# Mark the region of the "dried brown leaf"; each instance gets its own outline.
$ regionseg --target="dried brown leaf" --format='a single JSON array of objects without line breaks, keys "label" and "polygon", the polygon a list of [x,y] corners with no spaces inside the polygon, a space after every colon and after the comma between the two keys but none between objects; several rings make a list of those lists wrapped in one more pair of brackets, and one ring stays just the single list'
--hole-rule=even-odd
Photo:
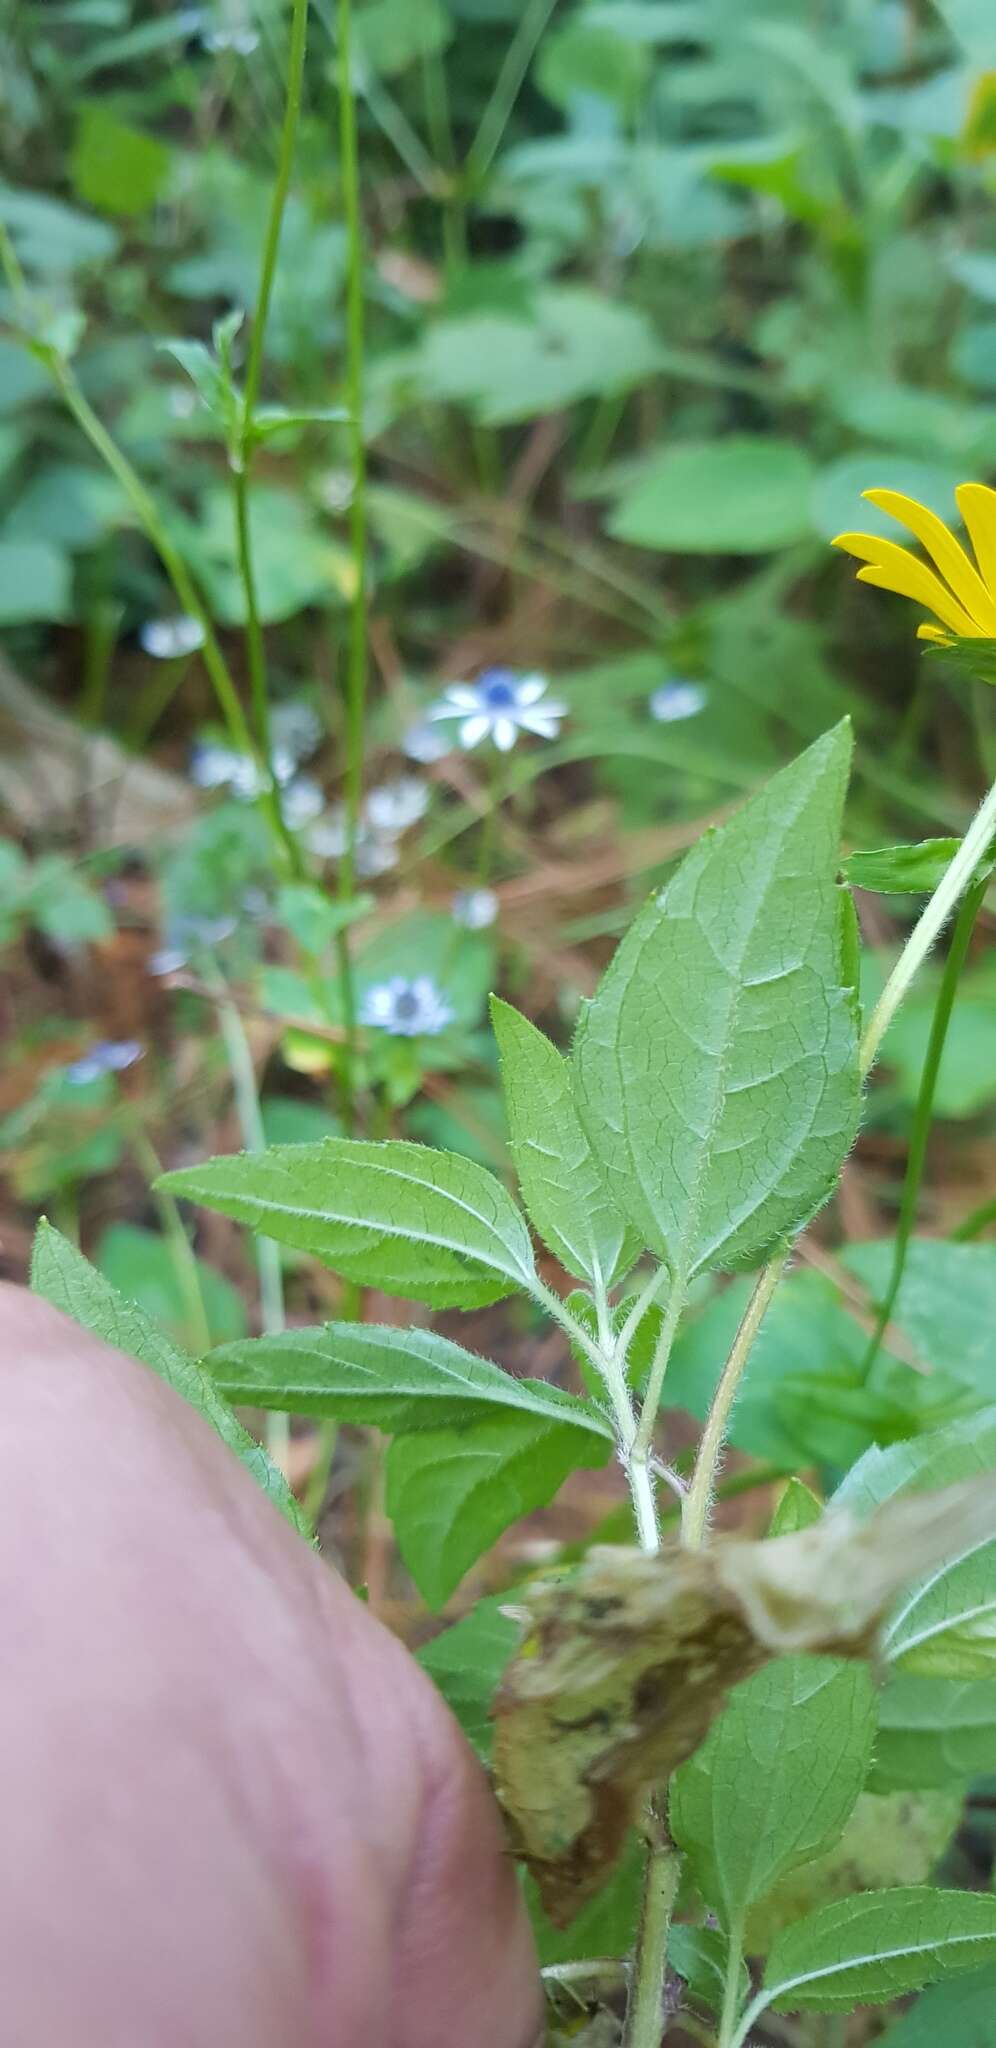
[{"label": "dried brown leaf", "polygon": [[527,1592],[528,1633],[505,1672],[494,1706],[496,1784],[514,1845],[537,1879],[546,1911],[556,1925],[566,1925],[603,1883],[648,1788],[667,1779],[700,1745],[733,1686],[779,1655],[806,1652],[862,1657],[873,1654],[881,1621],[899,1588],[996,1533],[996,1482],[988,1475],[932,1494],[911,1494],[889,1502],[862,1523],[847,1510],[831,1512],[806,1530],[767,1541],[723,1539],[698,1552],[671,1545],[655,1555],[622,1548],[596,1548],[568,1579],[538,1583]]}]

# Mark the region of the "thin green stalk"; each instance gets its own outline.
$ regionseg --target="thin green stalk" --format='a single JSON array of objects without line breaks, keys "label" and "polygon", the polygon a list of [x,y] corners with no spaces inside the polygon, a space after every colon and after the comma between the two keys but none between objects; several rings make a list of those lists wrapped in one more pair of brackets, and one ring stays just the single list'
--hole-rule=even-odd
[{"label": "thin green stalk", "polygon": [[680,1317],[685,1304],[686,1289],[673,1275],[644,1394],[639,1424],[633,1448],[635,1455],[645,1458],[649,1451],[660,1402],[664,1379]]},{"label": "thin green stalk", "polygon": [[888,1026],[920,967],[926,959],[955,905],[970,883],[996,832],[996,787],[995,783],[977,812],[944,876],[924,910],[890,976],[868,1023],[860,1047],[860,1065],[862,1077],[866,1076],[874,1062]]},{"label": "thin green stalk", "polygon": [[663,2023],[662,2000],[670,1925],[680,1877],[680,1860],[668,1836],[664,1822],[652,1814],[651,1824],[655,1832],[648,1851],[631,1991],[623,2034],[623,2048],[660,2048]]},{"label": "thin green stalk", "polygon": [[302,1503],[303,1513],[312,1531],[316,1529],[325,1501],[339,1434],[339,1424],[333,1419],[327,1418],[322,1420],[317,1434],[315,1462],[306,1487]]},{"label": "thin green stalk", "polygon": [[284,113],[274,185],[272,191],[244,381],[240,429],[231,464],[239,566],[246,607],[246,655],[257,744],[266,767],[268,783],[266,799],[272,830],[285,849],[292,872],[300,876],[304,869],[296,839],[286,824],[273,771],[265,650],[252,554],[249,503],[251,469],[255,443],[255,417],[261,385],[267,322],[276,271],[284,212],[292,173],[300,111],[309,0],[293,0]]},{"label": "thin green stalk", "polygon": [[266,327],[276,269],[283,218],[292,170],[300,111],[307,28],[308,0],[293,0],[284,115],[279,149],[277,171],[272,195],[261,264],[260,278],[245,373],[242,454],[246,453],[252,438],[253,422],[261,383]]},{"label": "thin green stalk", "polygon": [[[266,1144],[252,1054],[239,1011],[228,997],[225,980],[214,962],[206,962],[203,975],[216,999],[219,1023],[230,1072],[241,1135],[246,1151],[260,1151]],[[285,1326],[282,1272],[279,1247],[273,1239],[254,1233],[253,1239],[260,1293],[260,1320],[264,1334],[278,1334]],[[274,1461],[284,1466],[290,1438],[288,1415],[273,1410],[266,1416],[266,1446]]]},{"label": "thin green stalk", "polygon": [[991,1199],[976,1207],[951,1234],[951,1242],[967,1242],[972,1240],[991,1224],[996,1222],[996,1199]]},{"label": "thin green stalk", "polygon": [[137,1116],[129,1110],[127,1114],[127,1125],[132,1151],[145,1178],[169,1249],[185,1309],[188,1337],[198,1357],[210,1350],[212,1339],[196,1257],[187,1234],[177,1202],[170,1192],[157,1185],[163,1171],[162,1164],[148,1135]]},{"label": "thin green stalk", "polygon": [[[352,483],[350,507],[350,537],[355,584],[351,604],[345,699],[347,845],[339,870],[339,897],[349,902],[355,891],[356,849],[362,798],[366,703],[368,672],[366,451],[364,433],[364,248],[360,196],[356,110],[351,70],[351,0],[338,0],[338,83],[343,194],[348,250],[347,273],[347,351],[346,380]],[[355,1000],[348,936],[345,928],[336,938],[347,1039],[344,1076],[347,1122],[352,1121],[355,1063],[357,1050]]]},{"label": "thin green stalk", "polygon": [[509,44],[492,92],[465,160],[464,173],[465,182],[472,187],[480,184],[487,172],[501,143],[510,116],[537,46],[556,4],[556,0],[530,0]]},{"label": "thin green stalk", "polygon": [[890,1280],[875,1322],[862,1365],[862,1378],[870,1376],[899,1293],[914,1225],[927,1152],[937,1080],[960,976],[978,917],[987,894],[988,880],[984,878],[971,886],[961,901],[933,1014],[929,1040],[914,1113],[907,1166],[900,1205]]},{"label": "thin green stalk", "polygon": [[682,1540],[686,1547],[699,1547],[706,1539],[716,1478],[730,1416],[749,1354],[768,1307],[784,1271],[788,1256],[787,1246],[763,1268],[755,1285],[715,1392],[700,1442],[692,1478],[682,1513]]},{"label": "thin green stalk", "polygon": [[204,636],[200,652],[234,748],[258,760],[258,752],[239,700],[238,693],[207,612],[185,562],[173,544],[153,498],[86,399],[69,363],[52,349],[42,347],[41,355],[68,409],[98,455],[119,482],[149,540],[160,559],[183,611],[197,620]]}]

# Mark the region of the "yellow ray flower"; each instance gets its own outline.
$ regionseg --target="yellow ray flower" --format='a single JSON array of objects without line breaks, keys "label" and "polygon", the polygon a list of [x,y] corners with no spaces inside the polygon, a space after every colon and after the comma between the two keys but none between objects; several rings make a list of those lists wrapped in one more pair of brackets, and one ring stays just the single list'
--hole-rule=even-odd
[{"label": "yellow ray flower", "polygon": [[903,494],[887,489],[870,489],[862,495],[905,527],[923,547],[933,567],[893,541],[857,532],[845,532],[831,543],[853,555],[866,565],[858,571],[858,579],[910,598],[932,612],[937,623],[921,623],[917,636],[950,646],[953,639],[996,639],[996,491],[979,483],[966,483],[956,489],[956,500],[974,550],[975,562],[946,526],[931,510]]}]

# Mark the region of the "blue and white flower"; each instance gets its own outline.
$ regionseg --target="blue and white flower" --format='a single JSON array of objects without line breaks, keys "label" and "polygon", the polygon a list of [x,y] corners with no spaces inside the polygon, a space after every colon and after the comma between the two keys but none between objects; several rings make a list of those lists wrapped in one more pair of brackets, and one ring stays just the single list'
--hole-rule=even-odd
[{"label": "blue and white flower", "polygon": [[548,679],[537,673],[523,675],[502,666],[485,669],[473,684],[457,683],[445,688],[443,701],[428,714],[433,721],[459,720],[459,744],[467,751],[489,738],[501,753],[512,749],[520,732],[528,732],[547,740],[559,737],[560,721],[566,714],[567,706],[558,700],[546,699]]},{"label": "blue and white flower", "polygon": [[145,621],[139,628],[138,638],[143,651],[153,658],[169,660],[191,655],[203,646],[205,635],[201,622],[192,616],[183,614]]},{"label": "blue and white flower", "polygon": [[451,905],[451,914],[455,923],[467,930],[476,931],[486,929],[496,922],[499,906],[498,898],[494,890],[484,887],[458,891],[454,896]]},{"label": "blue and white flower", "polygon": [[65,1066],[65,1077],[73,1086],[85,1086],[105,1075],[127,1069],[142,1057],[144,1049],[139,1042],[132,1040],[101,1041],[94,1045],[89,1052]]},{"label": "blue and white flower", "polygon": [[706,689],[698,682],[675,677],[667,680],[653,691],[648,701],[648,707],[651,717],[657,722],[666,723],[679,722],[697,715],[705,708],[708,696]]},{"label": "blue and white flower", "polygon": [[397,976],[386,982],[372,985],[363,996],[358,1019],[366,1027],[382,1030],[393,1036],[408,1037],[439,1035],[454,1019],[455,1013],[431,976],[418,976],[413,979]]}]

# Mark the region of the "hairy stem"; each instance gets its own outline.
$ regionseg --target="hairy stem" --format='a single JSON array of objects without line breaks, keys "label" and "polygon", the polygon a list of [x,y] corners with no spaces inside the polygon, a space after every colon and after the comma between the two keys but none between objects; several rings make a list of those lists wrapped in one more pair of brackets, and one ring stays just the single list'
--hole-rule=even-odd
[{"label": "hairy stem", "polygon": [[688,1547],[700,1547],[707,1536],[712,1499],[730,1416],[747,1359],[770,1302],[783,1274],[788,1256],[787,1246],[764,1267],[758,1277],[715,1392],[700,1442],[692,1478],[684,1504],[682,1520],[682,1541]]},{"label": "hairy stem", "polygon": [[680,1879],[680,1859],[673,1846],[665,1824],[652,1804],[650,1815],[651,1836],[648,1851],[632,1982],[623,2035],[623,2048],[660,2048],[663,2021],[662,2004],[670,1923]]}]

